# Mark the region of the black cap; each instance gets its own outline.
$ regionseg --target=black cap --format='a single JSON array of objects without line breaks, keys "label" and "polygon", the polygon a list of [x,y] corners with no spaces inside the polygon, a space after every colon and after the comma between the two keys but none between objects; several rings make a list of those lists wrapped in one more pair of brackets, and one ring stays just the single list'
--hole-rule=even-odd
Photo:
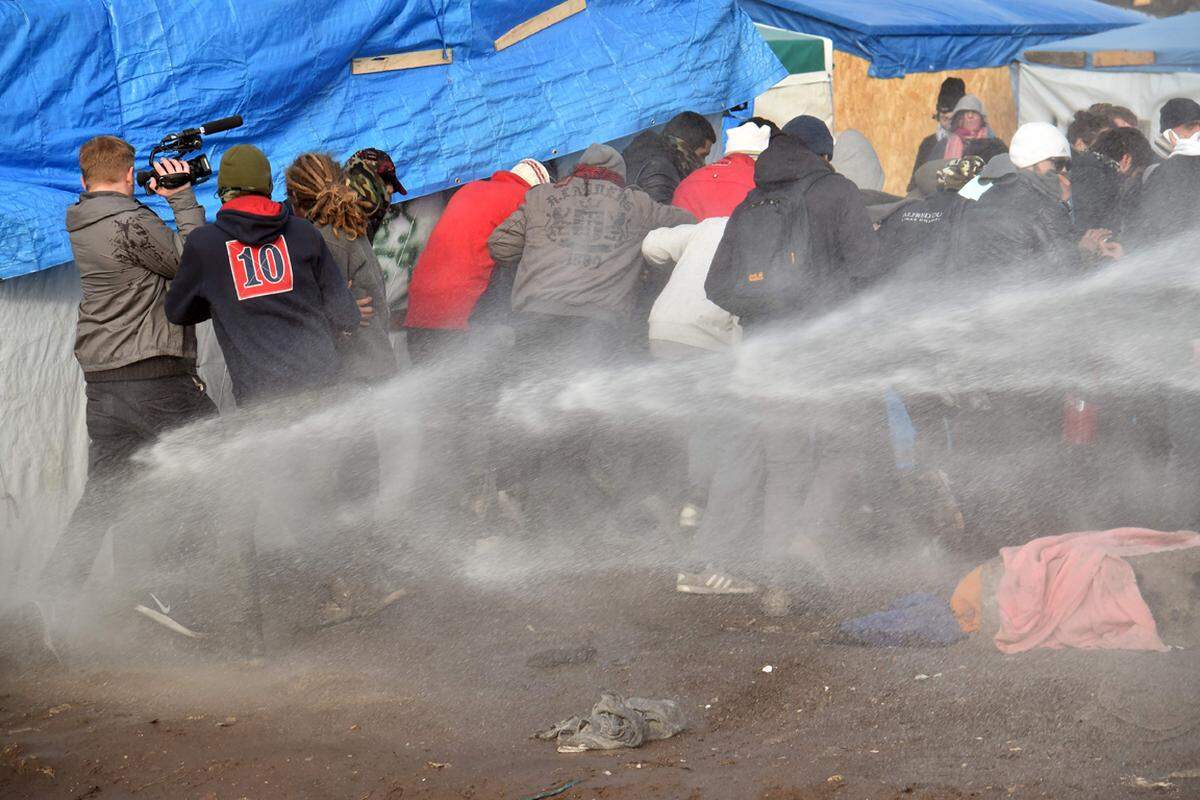
[{"label": "black cap", "polygon": [[942,82],[937,101],[937,111],[942,112],[951,112],[966,93],[965,83],[961,78],[949,77]]},{"label": "black cap", "polygon": [[1174,98],[1166,102],[1160,111],[1160,130],[1165,131],[1189,123],[1200,122],[1200,104],[1189,98]]}]

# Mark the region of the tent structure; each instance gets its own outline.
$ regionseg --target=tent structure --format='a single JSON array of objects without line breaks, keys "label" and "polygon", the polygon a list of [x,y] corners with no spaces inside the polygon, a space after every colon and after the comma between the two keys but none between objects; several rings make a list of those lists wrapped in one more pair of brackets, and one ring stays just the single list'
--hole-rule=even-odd
[{"label": "tent structure", "polygon": [[1131,108],[1143,122],[1143,130],[1151,139],[1158,134],[1158,113],[1162,105],[1172,97],[1200,97],[1200,11],[1158,20],[1117,31],[1063,40],[1026,49],[1016,65],[1020,122],[1046,121],[1062,125],[1069,124],[1075,111],[1097,102],[1111,102]]},{"label": "tent structure", "polygon": [[1016,129],[1016,116],[1008,65],[1023,49],[1069,36],[1090,34],[1145,22],[1148,16],[1090,0],[963,0],[951,4],[936,0],[895,0],[868,4],[854,0],[739,0],[756,23],[830,38],[834,48],[834,117],[837,130],[856,129],[865,134],[875,146],[887,175],[885,190],[900,194],[905,190],[920,140],[934,130],[933,107],[941,81],[951,74],[964,78],[969,91],[983,99],[993,130],[1006,141]]},{"label": "tent structure", "polygon": [[[735,3],[662,2],[649,5],[621,0],[448,0],[437,3],[341,0],[304,7],[288,0],[257,0],[251,13],[231,4],[154,0],[18,0],[0,6],[0,58],[10,79],[1,90],[0,209],[0,278],[66,263],[70,259],[61,213],[79,190],[75,154],[80,143],[97,132],[117,133],[136,145],[141,156],[166,133],[212,119],[241,113],[247,125],[209,141],[210,157],[236,141],[255,141],[278,165],[315,146],[343,154],[368,144],[396,153],[406,186],[417,196],[467,182],[528,155],[547,159],[661,123],[680,108],[715,113],[750,98],[783,76],[783,69]],[[203,7],[203,24],[188,24]]]},{"label": "tent structure", "polygon": [[833,98],[832,83],[833,55],[832,42],[827,38],[783,30],[756,23],[755,26],[789,73],[783,80],[755,98],[753,113],[782,125],[797,115],[808,114],[824,120],[832,127],[833,121]]},{"label": "tent structure", "polygon": [[[115,133],[136,145],[140,162],[163,135],[233,113],[244,116],[245,127],[205,140],[205,151],[215,166],[226,147],[245,140],[259,145],[273,161],[278,197],[284,165],[304,150],[321,149],[343,157],[362,146],[378,146],[392,153],[415,203],[531,156],[549,160],[662,123],[683,108],[709,114],[749,101],[788,74],[735,1],[663,0],[650,4],[621,0],[440,0],[434,4],[393,0],[333,0],[315,5],[288,0],[257,0],[252,4],[187,0],[13,0],[0,5],[0,63],[9,79],[0,89],[0,359],[6,368],[0,400],[0,595],[18,591],[51,545],[83,487],[87,448],[81,376],[72,355],[79,288],[63,224],[65,210],[78,194],[77,147],[97,133]],[[210,215],[217,206],[211,181],[198,192]],[[138,195],[170,219],[164,203]]]},{"label": "tent structure", "polygon": [[1006,66],[1024,47],[1061,38],[1096,33],[1146,20],[1146,16],[1091,0],[960,0],[951,4],[936,0],[894,0],[890,2],[862,3],[855,0],[741,0],[755,22],[829,37],[837,49],[871,61],[871,77],[900,77],[909,73]]}]

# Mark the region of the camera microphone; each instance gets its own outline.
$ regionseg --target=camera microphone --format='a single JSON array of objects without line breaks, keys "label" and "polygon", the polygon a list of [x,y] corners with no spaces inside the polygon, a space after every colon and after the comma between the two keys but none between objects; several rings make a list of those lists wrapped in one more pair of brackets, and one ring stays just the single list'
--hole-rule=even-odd
[{"label": "camera microphone", "polygon": [[208,135],[225,131],[239,127],[243,124],[243,118],[239,115],[234,115],[202,124],[199,128],[202,135]]}]

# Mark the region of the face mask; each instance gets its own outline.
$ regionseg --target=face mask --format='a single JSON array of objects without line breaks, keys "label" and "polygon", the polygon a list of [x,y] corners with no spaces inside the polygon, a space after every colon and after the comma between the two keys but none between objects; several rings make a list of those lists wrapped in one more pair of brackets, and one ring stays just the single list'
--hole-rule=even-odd
[{"label": "face mask", "polygon": [[1185,138],[1181,138],[1174,130],[1169,130],[1164,133],[1168,142],[1171,146],[1171,158],[1177,155],[1190,156],[1200,156],[1200,132],[1195,133],[1189,137]]}]

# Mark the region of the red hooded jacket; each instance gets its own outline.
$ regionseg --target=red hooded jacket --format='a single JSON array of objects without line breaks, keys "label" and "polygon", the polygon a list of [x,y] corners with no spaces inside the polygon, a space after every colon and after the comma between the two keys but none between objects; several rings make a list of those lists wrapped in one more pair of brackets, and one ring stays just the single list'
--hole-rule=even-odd
[{"label": "red hooded jacket", "polygon": [[405,327],[417,328],[466,330],[472,312],[489,283],[494,265],[486,243],[493,230],[519,207],[530,185],[510,171],[497,171],[491,178],[472,182],[464,186],[451,198],[416,263],[409,288],[409,299]]},{"label": "red hooded jacket", "polygon": [[755,160],[748,155],[736,153],[694,171],[681,182],[674,193],[672,204],[690,212],[700,221],[712,217],[727,217],[755,186],[754,178]]}]

